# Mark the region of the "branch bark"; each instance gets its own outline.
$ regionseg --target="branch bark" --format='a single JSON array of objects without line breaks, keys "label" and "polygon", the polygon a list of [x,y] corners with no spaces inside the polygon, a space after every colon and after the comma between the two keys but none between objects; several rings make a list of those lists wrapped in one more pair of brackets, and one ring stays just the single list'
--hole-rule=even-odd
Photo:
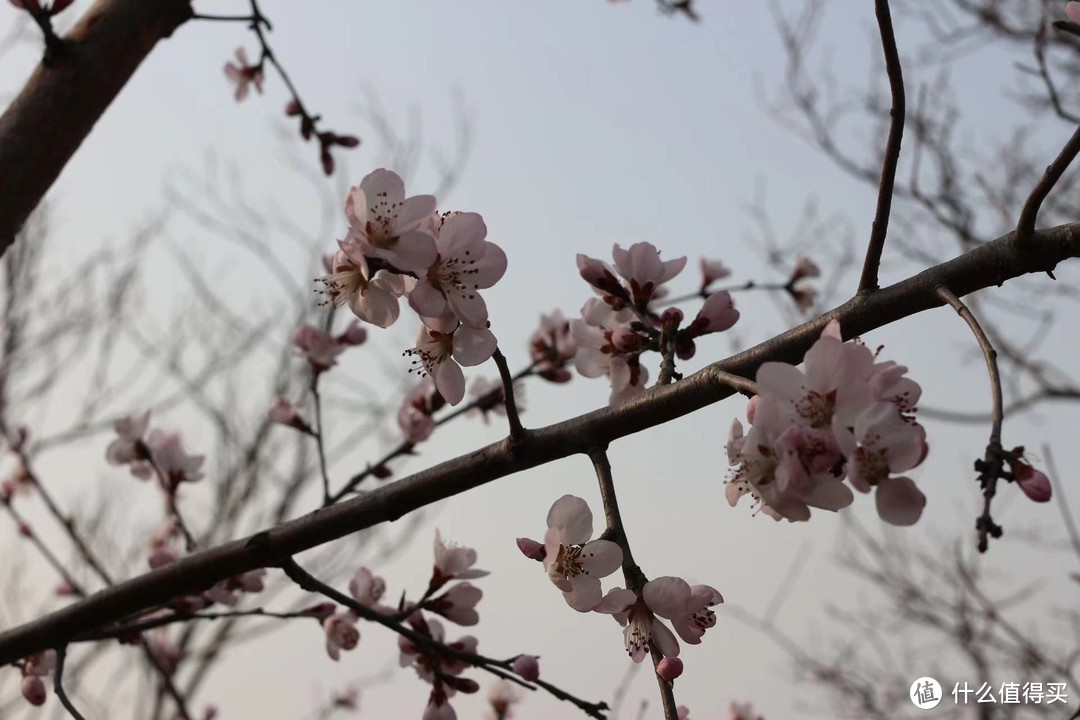
[{"label": "branch bark", "polygon": [[193,15],[189,0],[97,0],[63,40],[62,52],[52,53],[38,65],[20,93],[0,118],[0,237],[0,256],[10,246],[19,230],[97,122],[155,45]]},{"label": "branch bark", "polygon": [[729,397],[734,391],[720,373],[753,377],[763,361],[799,362],[830,320],[839,320],[845,337],[860,335],[943,304],[936,288],[946,285],[959,297],[1025,274],[1046,272],[1067,258],[1080,257],[1080,226],[1080,222],[1035,232],[1021,244],[1014,232],[901,282],[868,295],[859,295],[829,312],[743,352],[709,366],[675,384],[652,389],[621,406],[604,408],[551,426],[532,430],[512,449],[508,439],[435,466],[351,500],[323,508],[253,536],[189,555],[177,562],[103,590],[90,597],[0,635],[0,665],[6,665],[40,651],[65,644],[74,637],[186,594],[196,594],[223,580],[257,568],[278,566],[292,555],[404,515],[419,508],[511,474],[604,445],[615,440],[667,422]]}]

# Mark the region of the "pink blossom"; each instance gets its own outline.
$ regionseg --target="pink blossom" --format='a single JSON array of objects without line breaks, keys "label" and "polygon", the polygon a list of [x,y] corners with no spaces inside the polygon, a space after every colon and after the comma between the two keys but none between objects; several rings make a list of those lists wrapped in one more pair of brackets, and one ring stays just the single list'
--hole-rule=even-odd
[{"label": "pink blossom", "polygon": [[706,630],[714,626],[716,622],[715,614],[710,608],[723,602],[721,594],[712,587],[705,585],[691,586],[679,577],[659,577],[647,583],[642,594],[649,606],[657,615],[671,621],[676,632],[683,641],[692,644],[699,644]]},{"label": "pink blossom", "polygon": [[689,709],[686,705],[681,705],[676,708],[677,712],[677,720],[689,720]]},{"label": "pink blossom", "polygon": [[354,710],[358,708],[358,690],[351,686],[338,691],[334,694],[333,701],[334,707],[343,709]]},{"label": "pink blossom", "polygon": [[876,486],[875,500],[880,517],[891,524],[904,526],[914,524],[918,519],[926,502],[925,497],[908,477],[891,477],[891,474],[910,470],[922,462],[926,453],[925,432],[921,426],[903,417],[892,403],[876,402],[856,418],[853,431],[834,422],[834,431],[838,445],[848,459],[848,478],[852,485],[862,492],[869,492],[870,488]]},{"label": "pink blossom", "polygon": [[235,98],[238,102],[242,101],[248,96],[250,87],[254,87],[258,93],[262,95],[264,76],[261,63],[253,66],[249,62],[245,49],[241,47],[236,50],[236,63],[228,62],[224,67],[225,75],[236,85]]},{"label": "pink blossom", "polygon": [[577,347],[570,325],[558,309],[548,315],[541,315],[539,326],[530,339],[530,349],[537,374],[549,381],[559,383],[568,382],[573,376],[564,366],[574,359]]},{"label": "pink blossom", "polygon": [[326,649],[329,657],[335,661],[339,660],[341,650],[349,651],[355,648],[360,640],[360,634],[355,625],[358,617],[350,612],[338,612],[324,620],[323,626],[326,637]]},{"label": "pink blossom", "polygon": [[521,537],[516,540],[517,546],[522,553],[527,558],[538,561],[543,561],[546,555],[546,550],[544,544],[527,538]]},{"label": "pink blossom", "polygon": [[430,695],[428,704],[425,709],[422,720],[457,720],[457,715],[453,708],[449,703],[447,693],[440,686],[436,686]]},{"label": "pink blossom", "polygon": [[648,380],[648,370],[640,364],[640,355],[644,348],[641,336],[628,325],[632,314],[627,310],[615,312],[601,302],[594,299],[586,303],[583,309],[583,319],[571,321],[571,331],[577,346],[575,366],[579,373],[586,377],[609,376],[612,388],[610,403],[615,404],[629,399],[644,391]]},{"label": "pink blossom", "polygon": [[109,463],[115,465],[121,465],[130,464],[132,474],[141,479],[148,479],[153,472],[146,461],[149,460],[145,443],[145,437],[149,424],[150,410],[142,414],[123,418],[114,422],[114,430],[118,437],[108,447],[106,451],[106,458]]},{"label": "pink blossom", "polygon": [[24,698],[31,704],[35,706],[40,706],[44,704],[47,698],[47,690],[41,678],[33,675],[28,675],[22,678],[21,690]]},{"label": "pink blossom", "polygon": [[166,674],[170,675],[174,674],[183,657],[179,648],[169,637],[168,628],[162,627],[151,631],[146,642],[147,650]]},{"label": "pink blossom", "polygon": [[436,530],[434,541],[434,563],[433,574],[429,583],[429,592],[436,590],[452,580],[463,580],[480,578],[488,575],[490,571],[474,568],[477,558],[477,552],[471,548],[444,542],[440,532]]},{"label": "pink blossom", "polygon": [[537,656],[529,655],[520,655],[515,659],[511,665],[512,670],[526,681],[533,682],[539,679],[540,673],[539,665]]},{"label": "pink blossom", "polygon": [[[316,280],[324,286],[320,292],[329,298],[323,303],[338,307],[347,305],[356,317],[379,327],[389,327],[398,319],[400,311],[398,299],[407,291],[403,277],[381,268],[373,273],[361,246],[355,242],[339,243],[341,250],[334,255],[332,272]],[[343,344],[360,344],[352,341],[358,337],[357,330],[353,330],[351,337],[348,332],[337,341]]]},{"label": "pink blossom", "polygon": [[364,567],[360,567],[354,574],[349,583],[349,591],[353,598],[363,605],[379,612],[392,612],[392,608],[385,606],[380,602],[386,591],[386,584],[383,578],[374,575],[371,571]]},{"label": "pink blossom", "polygon": [[1048,477],[1042,472],[1022,461],[1016,460],[1011,463],[1014,477],[1023,492],[1032,500],[1036,502],[1046,502],[1050,500],[1052,494],[1051,487]]},{"label": "pink blossom", "polygon": [[568,605],[579,612],[589,612],[602,600],[600,579],[616,571],[622,565],[622,549],[613,542],[601,539],[589,541],[592,534],[592,514],[584,499],[566,494],[554,503],[547,516],[548,529],[544,537],[545,551],[544,566],[550,580],[561,590]]},{"label": "pink blossom", "polygon": [[817,264],[810,259],[804,256],[798,256],[796,264],[789,279],[789,283],[794,283],[802,279],[807,278],[819,277],[821,273]]},{"label": "pink blossom", "polygon": [[432,415],[446,403],[435,387],[434,380],[431,376],[424,376],[418,384],[413,387],[405,397],[397,415],[397,421],[406,441],[414,445],[429,438],[436,427]]},{"label": "pink blossom", "polygon": [[304,357],[316,373],[320,373],[336,365],[338,355],[342,353],[347,347],[336,338],[306,323],[296,330],[293,337],[293,345],[298,354]]},{"label": "pink blossom", "polygon": [[[436,642],[445,644],[456,651],[467,653],[475,653],[478,646],[477,638],[468,634],[453,642],[445,642],[445,631],[443,625],[436,619],[425,619],[420,612],[415,612],[406,621],[419,633],[426,635]],[[398,635],[399,665],[403,667],[412,666],[420,677],[426,682],[432,683],[435,679],[428,657],[408,639]],[[438,658],[441,675],[457,676],[472,665],[467,662],[440,654]]]},{"label": "pink blossom", "polygon": [[524,694],[523,690],[513,683],[504,679],[492,684],[488,694],[488,700],[494,713],[494,720],[507,720],[512,717],[512,706],[521,701]]},{"label": "pink blossom", "polygon": [[457,405],[463,399],[465,390],[464,377],[461,366],[469,367],[481,364],[490,358],[497,347],[497,341],[489,329],[477,329],[463,325],[455,325],[444,318],[436,320],[428,318],[424,321],[431,324],[421,327],[416,346],[403,354],[414,356],[413,365],[418,367],[414,369],[422,376],[431,375],[440,393],[450,405]]},{"label": "pink blossom", "polygon": [[345,210],[350,223],[349,242],[356,243],[362,255],[384,260],[399,271],[409,271],[423,274],[435,261],[438,253],[433,235],[431,217],[435,210],[436,199],[429,195],[405,197],[404,183],[396,173],[385,169],[378,169],[364,177],[359,186],[351,188],[346,199]]},{"label": "pink blossom", "polygon": [[1066,16],[1074,23],[1080,24],[1080,2],[1071,1],[1066,3],[1064,10]]},{"label": "pink blossom", "polygon": [[409,295],[409,304],[421,317],[439,317],[449,310],[462,324],[479,329],[488,327],[488,312],[485,302],[478,291],[492,287],[504,275],[507,265],[506,255],[498,245],[485,240],[487,229],[480,215],[473,213],[453,213],[440,219],[437,225],[436,243],[438,254]]},{"label": "pink blossom", "polygon": [[705,290],[718,280],[731,276],[731,272],[721,261],[704,258],[700,259],[700,267],[702,278],[701,289]]},{"label": "pink blossom", "polygon": [[628,292],[615,275],[615,271],[607,263],[587,256],[583,254],[577,254],[576,260],[580,276],[597,291],[611,298],[629,302],[630,297]]},{"label": "pink blossom", "polygon": [[753,707],[751,703],[738,703],[733,701],[730,705],[728,720],[761,720],[760,716],[754,712]]},{"label": "pink blossom", "polygon": [[[493,412],[500,415],[506,415],[505,397],[501,380],[484,377],[478,377],[471,383],[470,394],[477,405],[468,414],[482,414],[485,423],[489,422],[488,412]],[[524,384],[516,381],[513,385],[515,405],[519,414],[524,411]]]},{"label": "pink blossom", "polygon": [[654,581],[649,581],[640,594],[627,589],[617,588],[611,589],[593,609],[597,612],[612,615],[623,628],[624,642],[629,657],[636,663],[640,663],[649,652],[650,648],[655,648],[666,657],[677,657],[681,649],[673,633],[655,614],[658,609],[674,614],[679,608],[665,604],[667,599],[663,591],[664,583],[653,585]]},{"label": "pink blossom", "polygon": [[645,307],[653,298],[659,288],[680,273],[686,265],[687,257],[683,257],[668,261],[661,261],[658,249],[650,243],[636,243],[626,250],[615,244],[613,250],[614,263],[619,274],[629,283],[633,302],[640,307]]},{"label": "pink blossom", "polygon": [[338,340],[344,344],[351,346],[358,346],[366,342],[367,336],[367,330],[362,326],[358,320],[352,320],[342,334],[338,336]]},{"label": "pink blossom", "polygon": [[280,424],[291,427],[306,433],[312,433],[312,429],[301,416],[301,408],[297,405],[290,402],[284,398],[279,397],[275,401],[274,405],[267,411],[267,419],[272,423]]},{"label": "pink blossom", "polygon": [[466,626],[476,625],[479,621],[479,616],[475,606],[482,597],[483,593],[481,589],[467,582],[462,582],[454,585],[441,595],[423,603],[424,609],[438,614],[459,625]]},{"label": "pink blossom", "polygon": [[203,478],[204,474],[200,470],[204,461],[204,455],[189,455],[184,448],[180,433],[167,433],[161,430],[153,430],[146,441],[155,468],[167,490],[174,490],[183,482],[195,482]]},{"label": "pink blossom", "polygon": [[726,291],[718,291],[708,297],[687,330],[687,334],[692,338],[711,333],[724,331],[730,328],[736,323],[740,316],[739,312],[735,308],[730,294]]},{"label": "pink blossom", "polygon": [[669,683],[680,677],[684,670],[684,664],[679,658],[673,657],[664,657],[656,667],[656,673],[660,678]]}]

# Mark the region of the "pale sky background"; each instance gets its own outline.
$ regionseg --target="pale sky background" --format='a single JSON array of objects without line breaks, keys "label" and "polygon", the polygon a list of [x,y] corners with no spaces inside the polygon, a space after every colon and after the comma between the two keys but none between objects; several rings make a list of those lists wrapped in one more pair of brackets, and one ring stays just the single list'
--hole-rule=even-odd
[{"label": "pale sky background", "polygon": [[[846,177],[772,118],[761,94],[778,91],[784,61],[768,2],[702,2],[703,24],[659,16],[650,0],[617,5],[598,0],[455,3],[409,0],[386,3],[262,0],[274,24],[273,45],[309,104],[334,130],[356,132],[371,142],[338,155],[337,183],[355,183],[377,165],[378,141],[359,116],[367,97],[377,96],[395,122],[417,106],[427,147],[454,147],[456,95],[462,98],[476,140],[460,182],[443,208],[479,211],[511,263],[504,281],[486,293],[494,329],[514,368],[527,363],[525,344],[539,314],[558,307],[572,315],[590,293],[574,271],[575,252],[608,258],[612,243],[654,242],[666,256],[692,258],[675,290],[695,289],[697,257],[717,257],[736,270],[736,278],[776,279],[749,238],[754,225],[745,209],[762,192],[771,224],[786,237],[807,200],[815,199],[824,217],[837,213],[836,236],[852,231],[860,253],[873,211],[873,192]],[[200,173],[208,151],[233,168],[254,206],[282,213],[314,233],[320,210],[289,157],[315,168],[315,151],[291,136],[283,142],[285,89],[272,73],[264,95],[235,105],[221,68],[237,46],[256,47],[241,24],[190,23],[153,53],[77,154],[52,192],[58,219],[56,245],[74,254],[118,238],[166,203],[165,185],[186,173]],[[875,598],[834,563],[841,518],[819,511],[809,524],[778,524],[724,502],[724,442],[732,417],[743,417],[743,402],[735,399],[613,445],[610,452],[628,532],[637,559],[648,576],[677,575],[718,587],[729,604],[759,611],[770,601],[796,557],[803,565],[779,615],[782,628],[810,646],[831,635],[826,609]],[[387,578],[391,594],[420,591],[429,574],[431,532],[477,548],[484,569],[481,623],[473,632],[483,653],[498,657],[527,652],[542,656],[543,677],[589,699],[609,698],[627,666],[619,629],[610,618],[571,612],[539,568],[519,555],[513,538],[542,536],[547,508],[565,492],[582,496],[602,514],[589,460],[575,457],[498,481],[440,505],[399,563],[373,569]],[[240,649],[204,689],[194,707],[217,703],[222,718],[304,719],[332,690],[393,662],[394,639],[378,628],[364,627],[361,645],[335,665],[324,655],[322,636],[306,623]],[[720,607],[718,624],[698,647],[683,647],[687,669],[675,692],[697,720],[721,719],[730,700],[751,701],[768,720],[802,715],[806,703],[829,716],[821,698],[793,682],[789,660],[769,640],[728,618]],[[941,309],[871,334],[865,342],[905,365],[924,389],[924,405],[979,411],[990,405],[982,363],[961,320]],[[926,420],[932,451],[914,476],[930,502],[919,526],[896,534],[968,541],[979,499],[970,467],[985,445],[987,429],[948,427]],[[972,147],[1004,133],[1018,117],[1006,97],[1012,58],[984,52],[967,59],[953,75],[977,123],[965,127]],[[835,0],[822,33],[839,79],[862,85],[877,57],[871,3]],[[168,237],[204,259],[208,278],[241,310],[258,306],[275,283],[233,248],[190,231],[171,229]],[[1012,540],[1008,532],[982,561],[989,571],[1045,580],[1044,596],[1070,602],[1069,563]],[[528,384],[526,425],[543,426],[606,403],[607,383],[577,378],[568,386]],[[1080,459],[1069,406],[1019,417],[1006,423],[1006,445],[1053,443],[1059,468],[1073,468]],[[390,683],[363,690],[361,718],[420,718],[428,689],[405,670]],[[454,456],[501,437],[503,426],[455,422],[423,447],[412,467]],[[770,298],[739,296],[738,345],[744,348],[784,328]],[[1054,505],[1035,506],[1007,486],[995,514],[1009,529],[1061,526]],[[583,717],[539,692],[518,707],[519,720]],[[32,47],[0,61],[0,90],[16,89],[33,61]],[[660,718],[652,674],[644,669],[632,687],[623,718],[634,718],[641,697],[654,703],[648,718]],[[416,324],[405,318],[379,342],[390,360],[410,343]],[[47,457],[63,497],[78,492],[70,458]],[[376,454],[373,443],[331,469],[339,482]],[[725,355],[729,343],[723,338],[701,344],[689,370]],[[301,285],[311,277],[305,259],[284,239],[281,251]],[[873,498],[861,495],[847,512],[877,531]],[[429,161],[409,182],[409,193],[430,192],[436,176]],[[481,717],[484,693],[454,701],[461,718]],[[245,2],[197,2],[202,12],[243,13]],[[1075,368],[1076,344],[1060,333],[1056,359]],[[342,365],[361,377],[372,357],[355,350]],[[941,682],[1011,681],[958,671]],[[899,23],[900,50],[912,48],[914,25]],[[160,267],[160,300],[170,307],[168,267]],[[327,250],[347,225],[341,216],[324,237]],[[882,273],[886,283],[909,275],[894,261]],[[131,484],[119,470],[106,491],[121,493]],[[7,31],[16,13],[6,5],[0,13],[0,32]],[[1045,138],[1051,148],[1069,133],[1059,126]],[[1054,489],[1080,503],[1065,477]],[[919,665],[899,690],[926,671]],[[1058,278],[1079,277],[1071,265]]]}]

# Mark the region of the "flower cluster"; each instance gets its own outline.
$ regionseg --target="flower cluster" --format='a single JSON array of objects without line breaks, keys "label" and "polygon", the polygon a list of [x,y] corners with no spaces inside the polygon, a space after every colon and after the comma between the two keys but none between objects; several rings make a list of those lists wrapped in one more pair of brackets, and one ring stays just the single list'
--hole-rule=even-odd
[{"label": "flower cluster", "polygon": [[710,608],[724,601],[714,588],[704,585],[691,586],[679,577],[662,577],[646,582],[640,592],[616,587],[603,594],[600,579],[614,573],[623,563],[623,553],[618,544],[605,539],[592,539],[592,513],[585,501],[577,496],[567,495],[557,500],[549,510],[544,543],[520,537],[516,542],[525,557],[542,562],[550,580],[561,591],[568,605],[579,612],[596,612],[613,616],[624,629],[625,647],[633,662],[640,662],[653,646],[667,658],[676,658],[680,651],[678,640],[660,618],[668,619],[680,637],[689,644],[698,644],[707,629],[716,624],[715,615]]},{"label": "flower cluster", "polygon": [[480,215],[470,212],[436,213],[436,199],[429,195],[406,197],[403,180],[393,172],[381,168],[369,174],[348,193],[344,207],[350,230],[331,263],[331,271],[319,280],[328,305],[347,306],[359,319],[385,329],[399,318],[402,297],[422,322],[416,346],[406,351],[420,376],[431,375],[440,394],[453,406],[463,400],[465,387],[462,366],[475,366],[490,358],[498,345],[489,327],[487,306],[479,291],[492,287],[505,274],[507,258],[499,246],[486,240],[487,229]]},{"label": "flower cluster", "polygon": [[[683,312],[675,307],[659,313],[653,304],[667,295],[666,284],[683,270],[687,261],[685,257],[663,262],[657,248],[649,243],[636,243],[626,250],[615,244],[613,250],[614,268],[607,263],[581,254],[577,255],[577,265],[582,278],[591,285],[598,296],[587,301],[582,310],[582,318],[571,321],[571,332],[576,345],[575,364],[578,372],[587,377],[608,376],[612,386],[611,403],[621,402],[642,392],[648,380],[648,369],[640,363],[642,354],[649,351],[673,354],[686,361],[696,353],[695,339],[705,334],[724,331],[733,326],[739,317],[729,292],[722,290],[708,295],[700,311],[687,326],[682,327]],[[724,273],[714,264],[703,264],[704,288]]]},{"label": "flower cluster", "polygon": [[157,475],[165,490],[173,494],[182,483],[195,482],[203,478],[202,467],[205,458],[200,455],[190,455],[185,451],[181,434],[157,429],[149,431],[149,410],[143,414],[120,419],[113,424],[117,437],[106,449],[106,459],[112,465],[128,465],[134,477],[145,480]]},{"label": "flower cluster", "polygon": [[760,394],[751,400],[747,415],[752,428],[744,435],[741,422],[734,420],[727,447],[729,460],[736,470],[725,491],[732,507],[742,495],[750,494],[764,513],[776,519],[808,520],[811,507],[835,511],[852,503],[854,494],[844,481],[864,494],[874,489],[879,516],[893,525],[910,525],[919,520],[926,498],[909,477],[894,475],[916,468],[927,455],[926,431],[913,418],[922,388],[905,375],[907,368],[890,361],[877,362],[874,353],[859,342],[843,343],[838,322],[832,321],[804,357],[804,370],[780,362],[763,363],[756,376]]}]

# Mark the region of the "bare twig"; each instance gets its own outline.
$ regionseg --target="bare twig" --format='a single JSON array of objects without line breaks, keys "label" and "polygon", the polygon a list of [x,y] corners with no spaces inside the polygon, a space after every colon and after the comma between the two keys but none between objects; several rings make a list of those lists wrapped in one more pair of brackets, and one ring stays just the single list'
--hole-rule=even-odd
[{"label": "bare twig", "polygon": [[63,673],[67,650],[66,646],[62,646],[56,649],[56,658],[54,672],[54,691],[63,706],[75,720],[85,720],[84,716],[76,709],[65,692],[63,685]]},{"label": "bare twig", "polygon": [[885,62],[892,98],[891,119],[880,180],[876,210],[858,289],[859,293],[868,293],[878,289],[878,272],[886,238],[894,190],[895,178],[901,147],[906,111],[903,78],[889,6],[888,0],[875,0],[875,10],[885,57]]},{"label": "bare twig", "polygon": [[497,365],[502,383],[503,396],[509,428],[511,443],[519,443],[525,439],[526,432],[521,423],[514,393],[514,378],[511,374],[505,357],[499,348],[495,348],[493,358]]}]

